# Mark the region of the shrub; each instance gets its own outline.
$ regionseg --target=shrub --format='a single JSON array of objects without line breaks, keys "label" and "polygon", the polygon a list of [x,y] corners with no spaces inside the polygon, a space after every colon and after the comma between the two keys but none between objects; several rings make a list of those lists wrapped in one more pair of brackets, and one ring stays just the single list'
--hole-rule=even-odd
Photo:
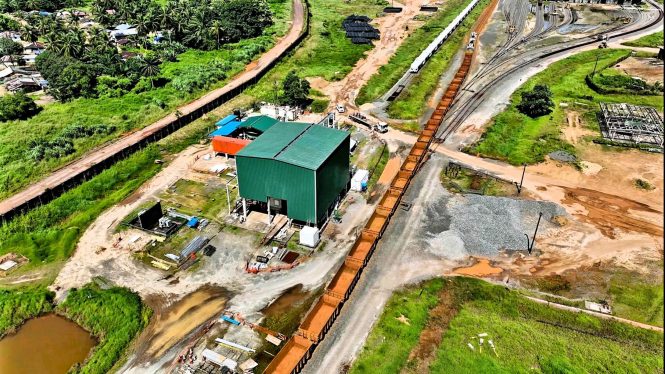
[{"label": "shrub", "polygon": [[38,113],[42,109],[37,106],[33,99],[29,97],[22,92],[21,92],[0,97],[0,121],[16,120],[17,119],[21,120],[29,118]]},{"label": "shrub", "polygon": [[552,93],[547,85],[536,85],[532,91],[525,91],[521,93],[521,102],[517,105],[517,109],[522,113],[527,115],[532,118],[539,117],[551,113],[554,106],[552,99]]}]

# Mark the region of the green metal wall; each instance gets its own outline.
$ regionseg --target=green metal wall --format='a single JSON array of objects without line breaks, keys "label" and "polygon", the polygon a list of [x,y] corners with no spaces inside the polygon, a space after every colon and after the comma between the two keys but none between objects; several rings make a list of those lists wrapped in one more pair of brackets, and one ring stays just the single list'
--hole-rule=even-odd
[{"label": "green metal wall", "polygon": [[349,171],[349,149],[350,137],[347,137],[332,153],[326,161],[315,171],[276,160],[236,155],[236,161],[240,196],[244,198],[263,202],[267,202],[267,197],[282,199],[287,201],[287,214],[290,219],[316,224],[325,218],[327,210],[342,190],[346,188],[350,180]]},{"label": "green metal wall", "polygon": [[349,157],[350,137],[347,137],[340,145],[321,166],[317,171],[317,176],[316,180],[317,184],[317,223],[325,218],[327,210],[339,195],[341,191],[345,189],[350,182],[349,168],[350,162]]},{"label": "green metal wall", "polygon": [[315,223],[316,219],[315,198],[315,171],[270,159],[236,156],[238,174],[239,192],[241,197],[267,203],[267,196],[287,200],[287,214],[290,218],[301,221]]}]

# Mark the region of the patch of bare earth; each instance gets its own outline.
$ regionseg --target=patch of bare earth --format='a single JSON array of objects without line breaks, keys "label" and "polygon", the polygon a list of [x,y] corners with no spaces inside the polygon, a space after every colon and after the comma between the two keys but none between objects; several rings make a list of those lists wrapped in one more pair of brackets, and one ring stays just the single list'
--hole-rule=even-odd
[{"label": "patch of bare earth", "polygon": [[617,69],[631,76],[640,78],[650,84],[653,84],[658,81],[662,83],[664,78],[663,65],[662,61],[655,58],[644,58],[630,57],[615,65]]},{"label": "patch of bare earth", "polygon": [[[450,322],[458,313],[458,307],[455,301],[454,289],[445,285],[439,293],[439,300],[437,305],[429,312],[427,324],[421,333],[418,343],[409,354],[407,363],[402,371],[404,374],[426,373],[431,363],[435,358],[437,349],[441,342],[448,326]],[[446,283],[450,282],[447,279]]]}]

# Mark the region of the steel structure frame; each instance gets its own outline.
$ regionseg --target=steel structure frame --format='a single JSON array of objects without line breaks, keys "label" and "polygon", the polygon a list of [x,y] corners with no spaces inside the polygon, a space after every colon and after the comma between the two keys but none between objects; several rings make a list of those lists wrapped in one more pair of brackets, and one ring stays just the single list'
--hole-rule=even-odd
[{"label": "steel structure frame", "polygon": [[614,104],[600,103],[600,124],[602,136],[613,141],[628,142],[642,144],[656,145],[662,148],[663,146],[664,135],[663,120],[659,115],[655,108],[642,106],[637,106],[624,103]]}]

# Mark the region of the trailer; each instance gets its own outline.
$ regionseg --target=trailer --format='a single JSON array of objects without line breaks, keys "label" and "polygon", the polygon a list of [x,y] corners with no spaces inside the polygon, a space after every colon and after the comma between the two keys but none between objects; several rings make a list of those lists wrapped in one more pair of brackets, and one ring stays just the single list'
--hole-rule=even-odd
[{"label": "trailer", "polygon": [[349,116],[350,119],[355,122],[365,126],[371,130],[373,127],[369,119],[362,114],[358,112],[356,112]]}]

